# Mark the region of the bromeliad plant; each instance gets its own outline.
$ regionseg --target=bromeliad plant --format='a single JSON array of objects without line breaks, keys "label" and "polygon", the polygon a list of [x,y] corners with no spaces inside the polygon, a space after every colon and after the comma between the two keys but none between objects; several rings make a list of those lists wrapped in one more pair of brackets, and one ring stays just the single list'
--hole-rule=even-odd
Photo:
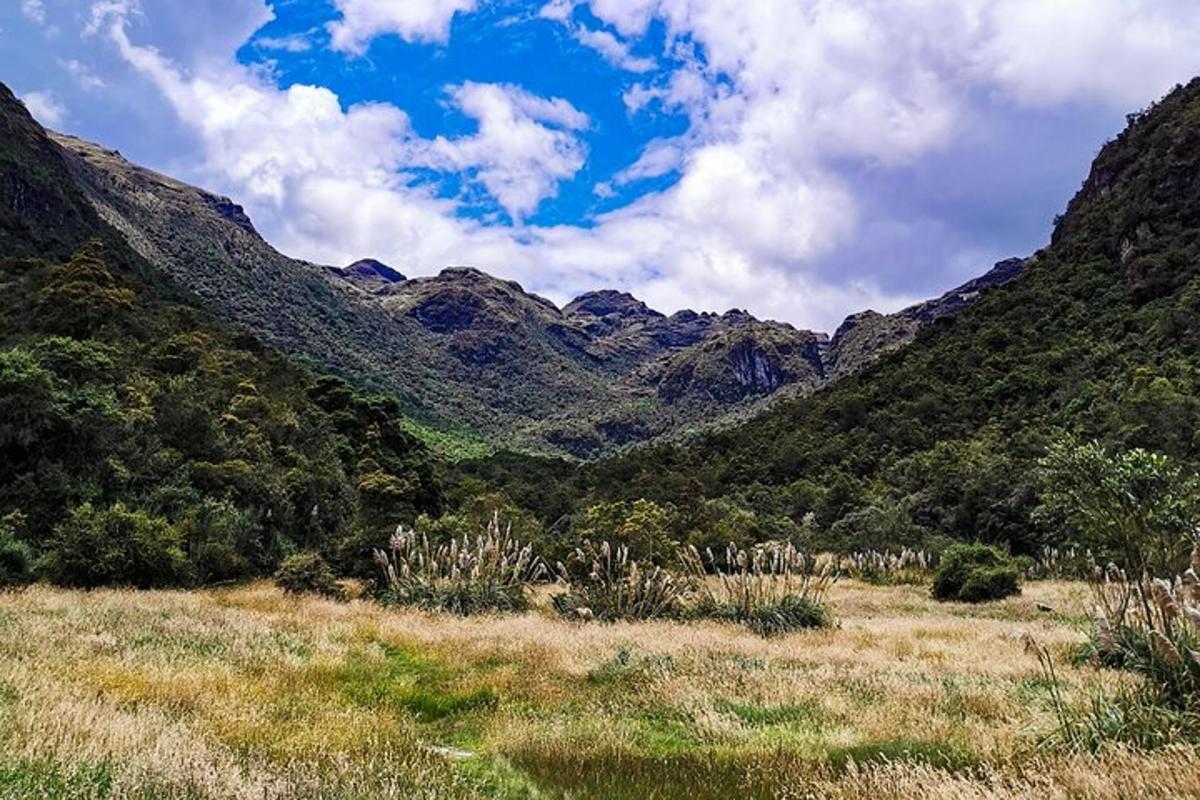
[{"label": "bromeliad plant", "polygon": [[493,516],[484,534],[472,539],[465,535],[446,544],[432,545],[426,535],[400,527],[392,538],[388,550],[375,550],[375,559],[384,572],[383,601],[392,603],[444,610],[464,615],[489,611],[520,611],[528,608],[531,585],[548,576],[547,567],[528,544],[522,544],[511,536],[511,526],[501,527],[498,516]]},{"label": "bromeliad plant", "polygon": [[698,616],[733,621],[747,626],[763,635],[771,635],[803,628],[828,627],[832,620],[824,597],[838,575],[833,561],[809,557],[790,543],[770,542],[745,549],[729,546],[720,560],[709,549],[702,554],[694,547],[687,548],[681,555],[686,571],[693,576],[699,597],[692,610]]}]

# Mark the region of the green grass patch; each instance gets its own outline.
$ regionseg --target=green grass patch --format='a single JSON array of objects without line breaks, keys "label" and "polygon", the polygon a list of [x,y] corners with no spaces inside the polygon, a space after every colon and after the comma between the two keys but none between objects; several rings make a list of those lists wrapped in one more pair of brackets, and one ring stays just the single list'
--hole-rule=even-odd
[{"label": "green grass patch", "polygon": [[672,656],[649,653],[640,654],[626,647],[621,647],[610,659],[587,673],[587,681],[595,685],[612,688],[635,685],[659,675],[668,674],[674,667]]},{"label": "green grass patch", "polygon": [[[49,761],[13,760],[0,762],[0,800],[24,800],[28,798],[70,798],[74,800],[102,800],[111,796],[118,790],[112,766],[104,763],[63,765]],[[121,800],[197,800],[205,796],[198,788],[170,786],[149,778],[141,778],[134,787],[123,783],[119,788]]]},{"label": "green grass patch", "polygon": [[490,686],[457,688],[462,673],[437,659],[397,647],[384,647],[382,655],[355,652],[345,663],[336,677],[340,691],[353,703],[374,708],[382,707],[413,715],[418,721],[431,722],[461,716],[472,712],[494,710],[500,703],[500,694]]},{"label": "green grass patch", "polygon": [[794,704],[770,706],[759,706],[722,700],[718,700],[715,705],[718,711],[735,716],[745,725],[756,728],[763,728],[783,726],[801,726],[815,731],[823,729],[827,726],[828,720],[824,710],[816,700],[810,700]]}]

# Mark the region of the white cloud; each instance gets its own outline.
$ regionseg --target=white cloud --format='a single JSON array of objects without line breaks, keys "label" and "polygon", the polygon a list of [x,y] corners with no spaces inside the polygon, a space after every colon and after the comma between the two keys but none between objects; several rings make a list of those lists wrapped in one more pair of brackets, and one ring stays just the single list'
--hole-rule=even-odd
[{"label": "white cloud", "polygon": [[312,49],[313,43],[310,32],[304,32],[281,37],[259,37],[254,40],[254,46],[263,49],[294,53],[306,52]]},{"label": "white cloud", "polygon": [[638,160],[615,175],[611,182],[619,186],[629,184],[640,180],[658,177],[678,170],[683,162],[686,144],[682,139],[656,139],[648,143]]},{"label": "white cloud", "polygon": [[542,200],[556,193],[558,183],[574,176],[584,163],[586,150],[571,132],[588,126],[588,117],[562,98],[544,99],[513,86],[490,84],[466,83],[451,89],[451,98],[455,105],[478,122],[478,133],[474,136],[451,140],[439,137],[431,149],[459,171],[477,170],[479,180],[516,222],[535,210]]},{"label": "white cloud", "polygon": [[1177,82],[1185,82],[1196,72],[1200,47],[1200,4],[1186,0],[1005,0],[991,4],[979,20],[984,42],[977,55],[977,70],[1009,91],[1015,99],[1026,104],[1049,105],[1082,98],[1100,100],[1128,110],[1160,95]]},{"label": "white cloud", "polygon": [[572,34],[576,41],[600,54],[604,59],[617,68],[636,73],[644,73],[654,70],[657,66],[657,62],[651,58],[632,56],[629,45],[608,32],[601,30],[591,30],[581,25],[577,25],[572,28]]},{"label": "white cloud", "polygon": [[61,66],[73,77],[82,89],[89,91],[105,87],[105,81],[96,75],[87,65],[76,59],[68,59],[59,62]]},{"label": "white cloud", "polygon": [[538,16],[542,18],[562,22],[564,22],[570,19],[576,4],[573,0],[550,0],[538,11]]},{"label": "white cloud", "polygon": [[21,4],[20,8],[23,15],[31,21],[39,25],[45,24],[46,20],[46,14],[43,0],[21,0]]},{"label": "white cloud", "polygon": [[32,116],[43,126],[56,129],[63,124],[67,116],[67,110],[56,98],[51,92],[33,91],[21,94],[21,99]]},{"label": "white cloud", "polygon": [[327,25],[333,48],[354,55],[361,55],[367,48],[371,40],[382,35],[395,34],[410,42],[444,43],[448,40],[453,17],[458,13],[469,13],[477,7],[479,0],[334,0],[334,5],[342,17]]}]

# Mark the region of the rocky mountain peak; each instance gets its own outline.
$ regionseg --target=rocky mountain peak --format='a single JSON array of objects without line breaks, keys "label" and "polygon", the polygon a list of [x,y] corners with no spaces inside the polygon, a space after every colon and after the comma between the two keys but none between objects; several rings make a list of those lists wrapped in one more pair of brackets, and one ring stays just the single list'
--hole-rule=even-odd
[{"label": "rocky mountain peak", "polygon": [[391,267],[375,259],[365,258],[354,262],[338,271],[342,277],[361,283],[372,284],[391,284],[403,282],[407,279],[403,274]]},{"label": "rocky mountain peak", "polygon": [[563,308],[563,313],[568,316],[580,316],[584,315],[598,317],[616,316],[624,318],[644,318],[648,317],[663,318],[661,313],[651,309],[643,302],[627,292],[612,290],[598,290],[585,293],[574,299]]}]

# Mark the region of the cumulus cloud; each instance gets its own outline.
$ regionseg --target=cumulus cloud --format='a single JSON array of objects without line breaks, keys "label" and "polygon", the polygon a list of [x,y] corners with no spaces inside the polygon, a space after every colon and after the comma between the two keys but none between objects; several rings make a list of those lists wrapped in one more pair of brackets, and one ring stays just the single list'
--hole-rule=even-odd
[{"label": "cumulus cloud", "polygon": [[[586,108],[506,84],[470,82],[448,87],[447,104],[477,123],[475,133],[429,139],[416,135],[404,110],[383,102],[349,105],[324,87],[296,85],[283,89],[233,56],[271,14],[262,0],[210,4],[181,0],[159,2],[209,6],[234,19],[208,38],[167,54],[135,41],[140,20],[132,0],[101,0],[99,19],[125,59],[156,85],[204,146],[203,170],[213,183],[243,200],[275,244],[305,258],[336,263],[375,254],[414,275],[451,263],[475,263],[561,300],[596,286],[620,286],[667,310],[688,306],[719,310],[734,306],[807,325],[833,327],[845,313],[867,307],[891,310],[918,298],[882,291],[877,281],[822,274],[813,264],[862,235],[863,203],[842,177],[845,162],[881,170],[900,169],[949,146],[964,132],[980,93],[1031,107],[1086,100],[1124,109],[1143,105],[1200,68],[1200,7],[1189,0],[920,0],[589,0],[588,28],[579,23],[575,0],[551,0],[539,12],[616,64],[641,75],[623,94],[629,114],[682,113],[689,127],[684,135],[650,141],[632,163],[595,184],[597,196],[612,198],[616,188],[673,173],[678,178],[582,225],[529,226],[530,214],[585,168],[590,124]],[[328,26],[334,49],[362,54],[374,37],[393,34],[412,42],[447,42],[453,17],[477,8],[477,0],[334,0],[340,17]],[[491,196],[514,224],[487,223],[463,213],[469,198],[446,196],[419,175],[429,170],[458,176]],[[645,36],[656,19],[667,35],[654,65],[627,60],[661,38]]]},{"label": "cumulus cloud", "polygon": [[67,110],[56,98],[52,93],[43,91],[31,91],[21,95],[21,99],[32,116],[44,126],[51,128],[60,128],[67,116]]},{"label": "cumulus cloud", "polygon": [[395,34],[410,42],[444,43],[448,40],[453,17],[458,13],[468,13],[476,8],[478,0],[334,0],[334,4],[341,17],[327,25],[333,48],[354,55],[362,55],[372,39],[382,35]]},{"label": "cumulus cloud", "polygon": [[588,117],[562,98],[546,99],[535,96],[515,86],[468,83],[450,89],[451,100],[462,112],[478,122],[478,134],[450,141],[440,136],[431,149],[446,161],[440,162],[463,171],[474,170],[478,179],[513,219],[518,221],[535,210],[543,199],[555,194],[559,182],[573,177],[585,161],[586,149],[571,132],[587,127]]}]

